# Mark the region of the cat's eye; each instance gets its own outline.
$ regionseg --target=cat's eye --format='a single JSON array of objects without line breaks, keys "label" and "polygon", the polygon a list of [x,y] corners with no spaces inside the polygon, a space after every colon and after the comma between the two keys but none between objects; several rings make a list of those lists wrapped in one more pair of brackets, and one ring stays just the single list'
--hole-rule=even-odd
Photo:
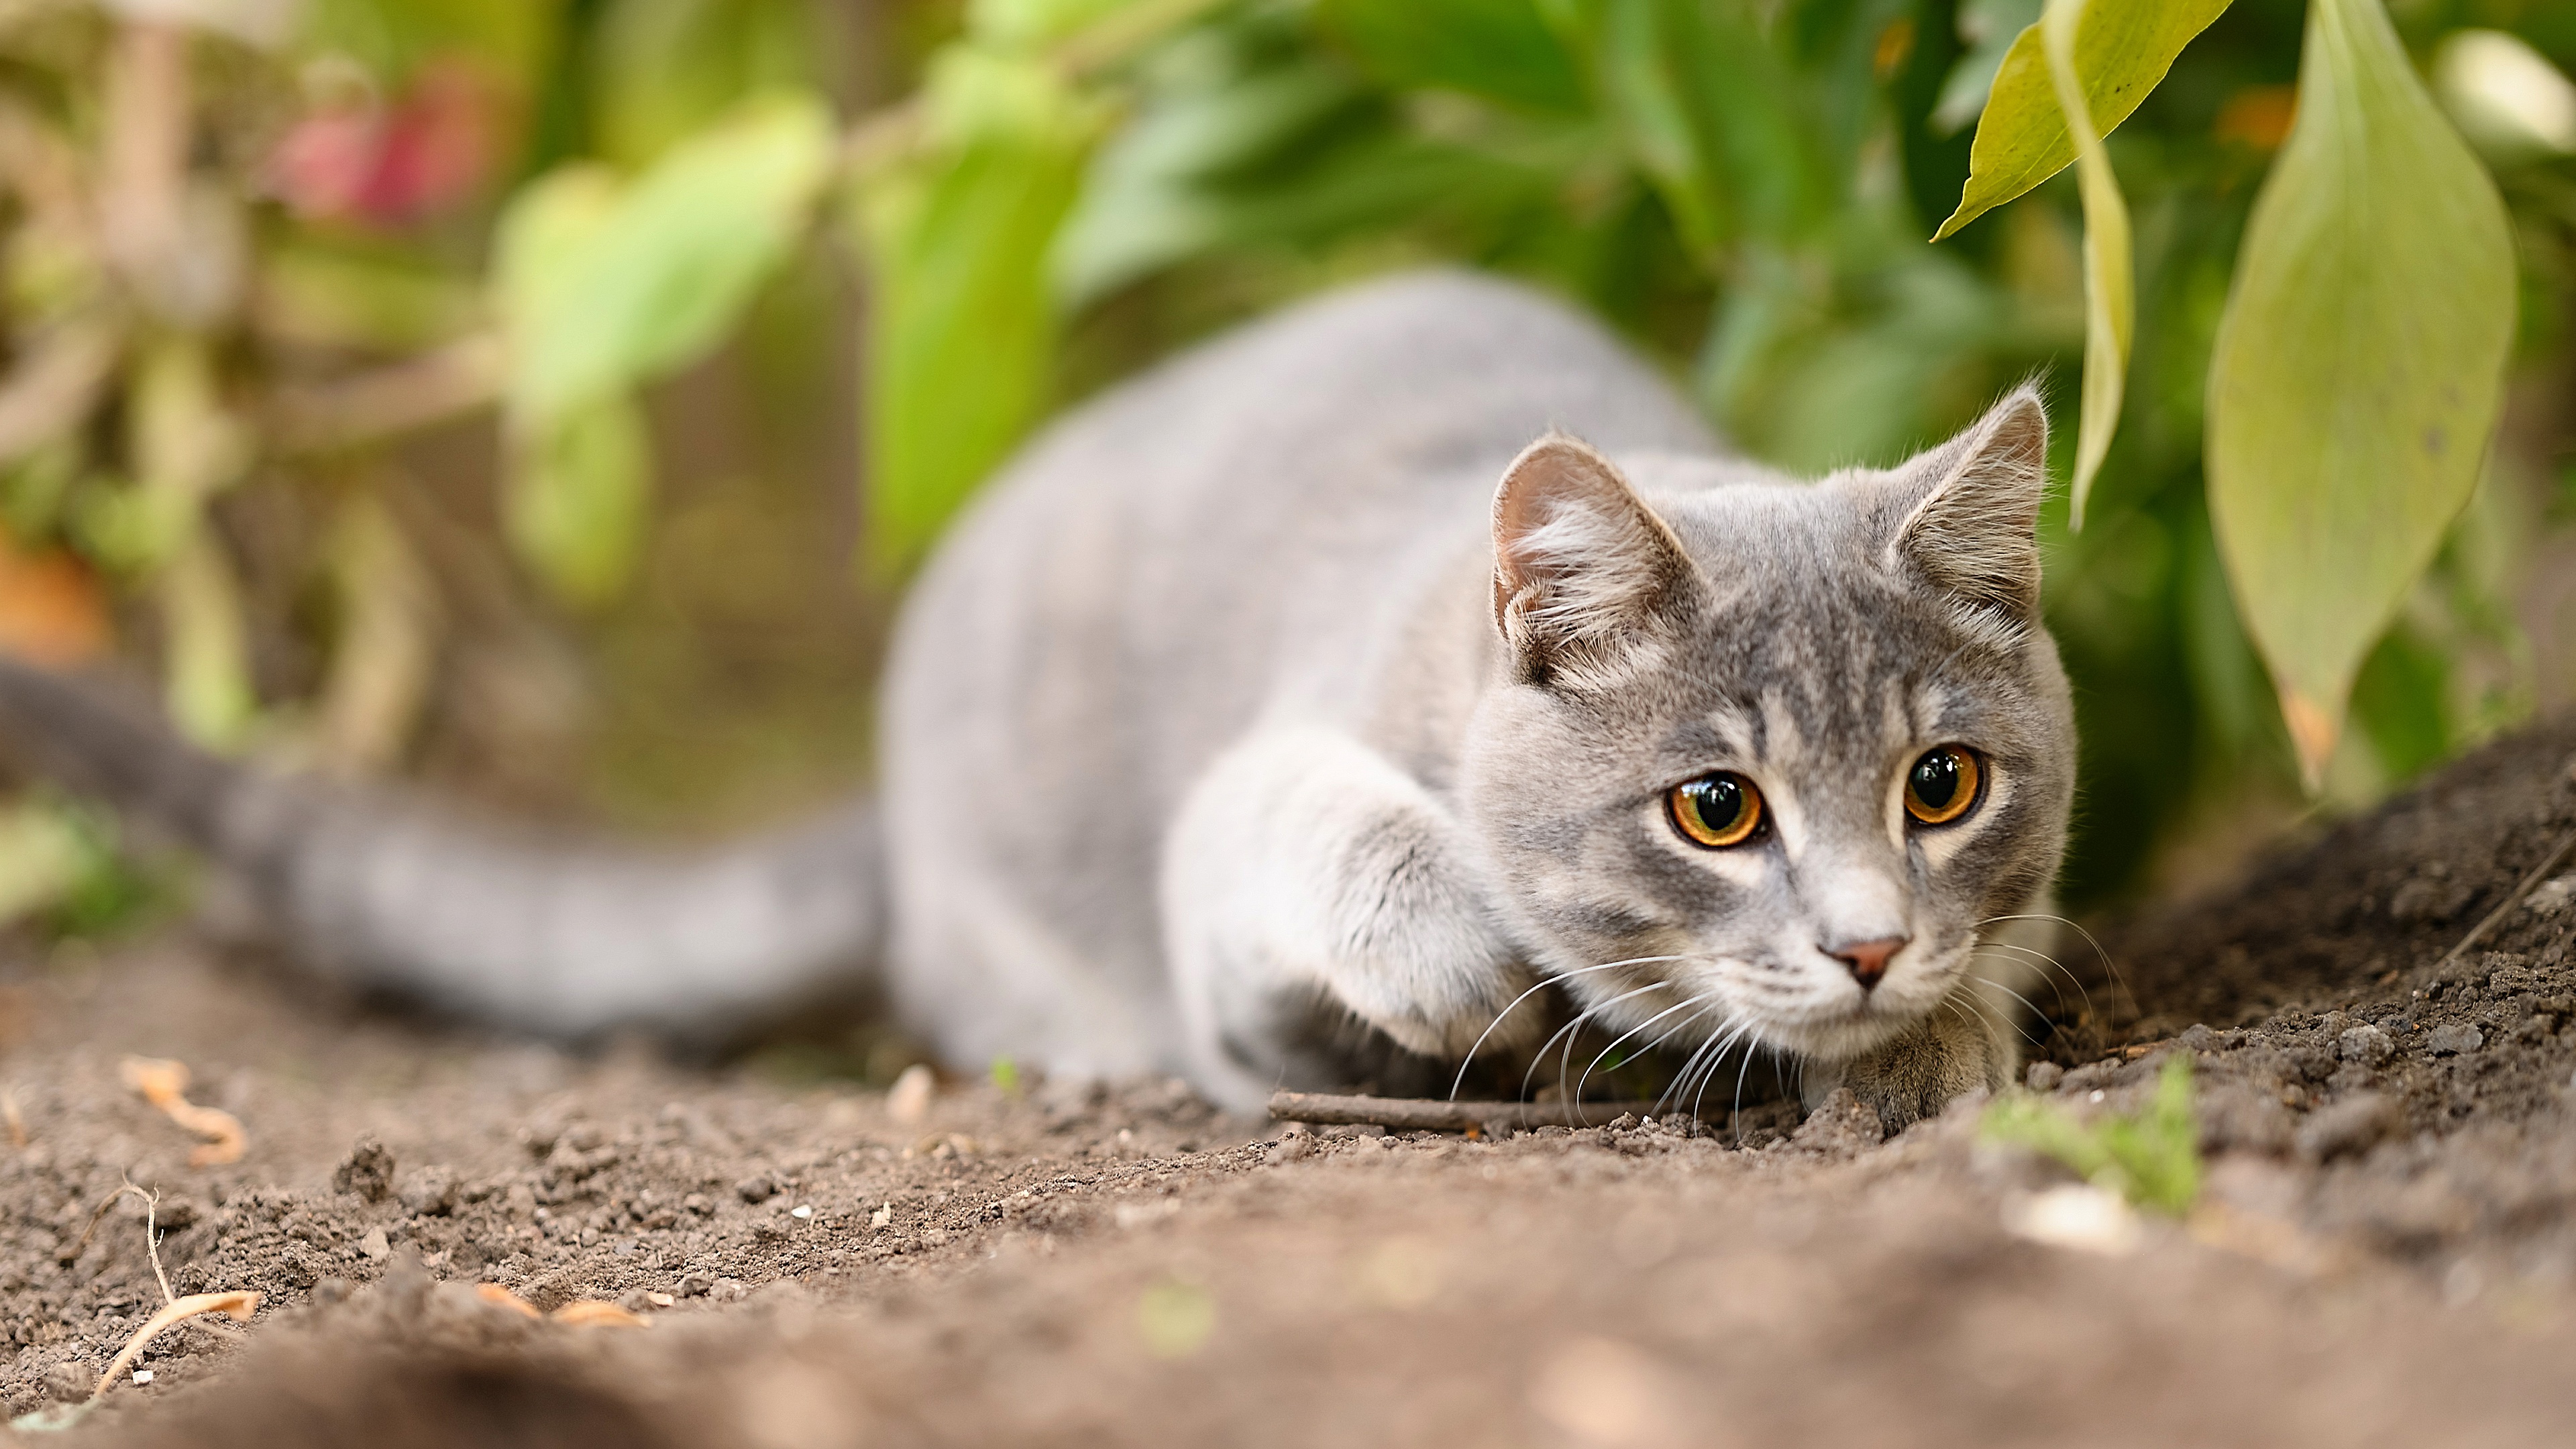
[{"label": "cat's eye", "polygon": [[1754,837],[1763,825],[1764,811],[1761,793],[1751,781],[1734,772],[1715,772],[1674,787],[1667,794],[1668,813],[1674,828],[1690,842],[1712,850],[1737,846]]},{"label": "cat's eye", "polygon": [[1943,825],[1960,819],[1976,805],[1982,788],[1983,768],[1977,754],[1962,745],[1939,746],[1916,759],[1906,778],[1904,805],[1911,820],[1924,825]]}]

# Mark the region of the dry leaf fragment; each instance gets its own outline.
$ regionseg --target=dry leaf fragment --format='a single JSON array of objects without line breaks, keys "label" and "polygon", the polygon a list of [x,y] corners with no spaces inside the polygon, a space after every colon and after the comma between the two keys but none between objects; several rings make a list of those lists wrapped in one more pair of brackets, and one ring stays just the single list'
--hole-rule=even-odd
[{"label": "dry leaf fragment", "polygon": [[507,1288],[497,1283],[483,1283],[478,1285],[475,1291],[477,1298],[484,1302],[510,1310],[531,1319],[540,1319],[543,1315],[531,1304]]},{"label": "dry leaf fragment", "polygon": [[551,1316],[553,1321],[564,1324],[585,1326],[650,1327],[649,1321],[610,1302],[599,1300],[580,1300],[560,1306]]},{"label": "dry leaf fragment", "polygon": [[247,1137],[239,1120],[226,1111],[193,1105],[183,1096],[190,1077],[185,1064],[175,1060],[126,1057],[120,1067],[123,1082],[186,1129],[210,1140],[190,1151],[189,1165],[199,1167],[232,1163],[242,1158]]},{"label": "dry leaf fragment", "polygon": [[483,1283],[476,1287],[476,1296],[483,1301],[509,1310],[533,1320],[550,1320],[557,1323],[578,1326],[650,1327],[648,1321],[609,1302],[598,1300],[578,1300],[559,1307],[551,1314],[544,1314],[526,1300],[499,1283]]},{"label": "dry leaf fragment", "polygon": [[207,1313],[223,1313],[238,1322],[249,1320],[261,1301],[263,1294],[248,1289],[190,1295],[169,1302],[137,1329],[106,1368],[92,1394],[93,1400],[104,1394],[117,1377],[156,1335],[181,1321]]}]

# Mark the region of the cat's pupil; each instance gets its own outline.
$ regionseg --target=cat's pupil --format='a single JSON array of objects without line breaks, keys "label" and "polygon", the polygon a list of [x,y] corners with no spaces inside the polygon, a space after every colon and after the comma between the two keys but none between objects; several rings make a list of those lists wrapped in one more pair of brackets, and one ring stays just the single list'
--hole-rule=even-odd
[{"label": "cat's pupil", "polygon": [[1956,758],[1949,750],[1931,752],[1919,760],[1912,771],[1912,784],[1917,799],[1929,810],[1937,812],[1945,808],[1953,801],[1960,787],[1960,769]]},{"label": "cat's pupil", "polygon": [[1716,776],[1696,782],[1691,788],[1698,798],[1694,802],[1703,821],[1712,829],[1723,831],[1740,820],[1744,806],[1742,790],[1735,780],[1726,776]]}]

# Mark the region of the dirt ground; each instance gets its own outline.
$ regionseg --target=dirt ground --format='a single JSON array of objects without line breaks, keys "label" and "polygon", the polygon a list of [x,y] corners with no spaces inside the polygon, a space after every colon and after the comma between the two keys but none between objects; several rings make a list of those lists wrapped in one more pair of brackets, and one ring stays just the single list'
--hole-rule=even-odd
[{"label": "dirt ground", "polygon": [[[1692,1135],[1658,1122],[1487,1139],[1343,1129],[1297,1132],[1219,1116],[1176,1083],[945,1082],[913,1119],[856,1082],[788,1083],[770,1058],[709,1070],[627,1042],[587,1056],[437,1025],[173,934],[101,957],[27,955],[7,966],[0,1075],[25,1145],[0,1145],[0,1393],[30,1444],[604,1443],[732,1446],[1240,1444],[2566,1444],[2576,1428],[2576,856],[2547,865],[2576,828],[2576,723],[2494,746],[2405,797],[2259,866],[2237,891],[2098,927],[2109,962],[2076,940],[2032,1083],[2083,1114],[2134,1107],[2172,1056],[2196,1064],[2206,1189],[2187,1220],[2148,1219],[2124,1252],[2038,1240],[2012,1227],[2063,1169],[1978,1140],[1976,1103],[1880,1144],[1874,1118],[1773,1107]],[[131,1182],[156,1191],[169,1291],[265,1294],[248,1325],[201,1319],[167,1333],[84,1414],[66,1414],[161,1296]],[[236,1114],[249,1142],[238,1163],[190,1167],[192,1138],[119,1081],[128,1053],[185,1060],[195,1101]],[[540,1322],[476,1292],[500,1284],[540,1311],[594,1298],[626,1305],[648,1328]],[[2472,950],[2453,948],[2507,904]]]}]

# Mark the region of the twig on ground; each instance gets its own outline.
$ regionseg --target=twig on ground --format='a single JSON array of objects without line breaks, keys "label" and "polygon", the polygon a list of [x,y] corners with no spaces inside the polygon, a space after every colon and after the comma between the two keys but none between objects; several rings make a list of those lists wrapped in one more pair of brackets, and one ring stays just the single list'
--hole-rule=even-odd
[{"label": "twig on ground", "polygon": [[2478,943],[2518,905],[2522,902],[2539,883],[2562,864],[2576,847],[2576,830],[2570,830],[2537,866],[2526,874],[2507,897],[2476,923],[2462,939],[2434,964],[2436,971],[2451,964]]},{"label": "twig on ground", "polygon": [[100,1222],[106,1213],[127,1189],[121,1186],[104,1197],[94,1210],[82,1234],[71,1249],[59,1256],[58,1261],[66,1266],[75,1263],[84,1251],[94,1235]]},{"label": "twig on ground", "polygon": [[4,1121],[13,1148],[23,1149],[28,1145],[29,1139],[21,1109],[14,1086],[0,1087],[0,1121]]},{"label": "twig on ground", "polygon": [[185,1064],[174,1060],[127,1057],[120,1066],[124,1082],[184,1128],[210,1140],[191,1150],[188,1164],[198,1167],[231,1163],[240,1159],[246,1147],[246,1134],[239,1120],[226,1111],[191,1104],[183,1094],[190,1078]]},{"label": "twig on ground", "polygon": [[1267,1107],[1273,1120],[1331,1124],[1374,1125],[1401,1130],[1465,1131],[1474,1129],[1606,1126],[1622,1114],[1635,1113],[1641,1104],[1606,1102],[1519,1102],[1389,1098],[1280,1091],[1273,1094]]},{"label": "twig on ground", "polygon": [[191,1295],[171,1301],[150,1317],[129,1339],[107,1366],[91,1396],[94,1401],[105,1393],[117,1377],[158,1333],[184,1320],[206,1313],[223,1313],[238,1322],[248,1320],[262,1300],[262,1294],[250,1289]]}]

